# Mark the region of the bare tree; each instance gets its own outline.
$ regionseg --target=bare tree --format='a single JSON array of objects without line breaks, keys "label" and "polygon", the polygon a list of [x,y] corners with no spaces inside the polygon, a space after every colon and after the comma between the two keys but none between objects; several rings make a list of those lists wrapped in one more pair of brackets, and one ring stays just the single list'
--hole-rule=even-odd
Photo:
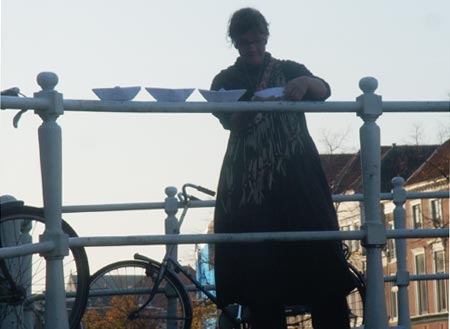
[{"label": "bare tree", "polygon": [[426,133],[425,132],[425,128],[422,122],[417,122],[412,125],[412,126],[410,130],[410,134],[408,140],[405,142],[408,144],[413,144],[417,146],[423,144],[425,141],[425,137]]},{"label": "bare tree", "polygon": [[346,130],[333,131],[335,130],[327,129],[328,130],[322,129],[321,132],[321,136],[319,140],[322,145],[326,151],[325,153],[330,154],[334,154],[338,151],[343,151],[345,147],[345,143],[351,130],[351,126],[347,126]]}]

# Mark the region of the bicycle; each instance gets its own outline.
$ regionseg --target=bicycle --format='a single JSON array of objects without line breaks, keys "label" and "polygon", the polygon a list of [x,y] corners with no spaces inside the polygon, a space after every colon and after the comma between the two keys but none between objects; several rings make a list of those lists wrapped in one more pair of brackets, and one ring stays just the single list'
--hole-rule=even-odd
[{"label": "bicycle", "polygon": [[[16,256],[0,259],[0,328],[36,329],[44,327],[46,269],[45,258],[39,254]],[[19,246],[39,241],[39,236],[45,231],[45,222],[43,209],[27,206],[21,201],[8,201],[1,204],[0,227],[0,248]],[[64,258],[64,277],[66,290],[69,325],[70,329],[78,329],[81,318],[87,301],[90,275],[86,251],[81,247],[70,247],[69,255]],[[67,222],[62,221],[62,231],[70,237],[77,237],[76,233]]]},{"label": "bicycle", "polygon": [[[83,328],[88,329],[92,326],[109,327],[113,323],[123,328],[177,328],[186,329],[191,328],[193,318],[192,293],[202,293],[217,308],[217,298],[171,255],[174,245],[170,245],[161,263],[140,254],[135,254],[134,259],[115,262],[100,269],[92,276],[90,286],[88,303],[85,314],[82,320]],[[216,328],[216,322],[221,329],[234,328],[248,328],[248,309],[239,305],[231,305],[221,310],[221,315],[213,310],[213,318],[205,322],[202,327]],[[355,268],[351,268],[358,285],[350,294],[349,301],[354,301],[350,306],[351,315],[358,326],[363,322],[365,287],[363,277]],[[301,306],[288,306],[285,311],[291,328],[312,328],[309,308]],[[193,184],[185,184],[178,196],[184,206],[179,222],[178,231],[182,224],[192,200],[199,199],[185,192],[188,187],[213,196],[214,192]],[[193,285],[193,289],[188,291],[186,283]]]}]

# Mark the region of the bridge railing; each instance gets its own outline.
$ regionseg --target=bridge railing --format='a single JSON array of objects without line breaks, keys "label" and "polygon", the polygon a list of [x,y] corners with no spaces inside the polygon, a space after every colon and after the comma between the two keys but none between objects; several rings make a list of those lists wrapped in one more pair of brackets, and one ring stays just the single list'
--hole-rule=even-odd
[{"label": "bridge railing", "polygon": [[[255,102],[223,103],[190,102],[186,103],[134,102],[93,101],[87,100],[64,100],[62,95],[54,89],[58,82],[56,74],[48,72],[39,73],[37,80],[42,90],[34,94],[34,98],[1,97],[1,109],[33,109],[44,120],[38,130],[41,164],[44,212],[46,220],[46,229],[39,242],[25,250],[22,246],[11,248],[0,253],[0,257],[8,257],[42,251],[46,259],[47,281],[53,283],[46,287],[46,306],[45,325],[47,329],[54,328],[68,329],[65,306],[65,291],[63,275],[63,258],[67,254],[69,245],[89,246],[198,243],[206,243],[274,241],[323,240],[328,239],[347,240],[356,239],[361,240],[366,249],[367,265],[366,273],[367,285],[366,305],[370,305],[365,313],[365,328],[372,329],[389,328],[384,291],[382,251],[388,237],[404,238],[417,236],[417,231],[410,231],[400,222],[395,231],[387,232],[380,216],[380,176],[380,130],[375,120],[384,112],[449,112],[449,102],[383,102],[380,95],[374,94],[378,84],[375,78],[362,78],[359,85],[363,92],[354,102]],[[79,111],[171,113],[204,113],[246,111],[251,112],[281,111],[320,112],[354,112],[364,121],[360,129],[361,164],[363,180],[364,224],[359,231],[349,232],[294,232],[188,235],[139,236],[123,237],[84,237],[69,239],[61,232],[62,196],[62,156],[61,129],[56,121],[66,111]],[[177,189],[167,188],[166,209],[167,216],[166,221],[176,223],[177,202],[173,202]],[[395,279],[399,287],[399,299],[403,301],[410,275],[402,269],[401,263]],[[448,229],[438,229],[427,232],[423,229],[424,236],[448,236]],[[398,259],[403,259],[406,266],[405,248],[400,245]],[[395,203],[400,203],[401,193],[397,192],[393,197]],[[403,216],[404,209],[396,207],[399,219]],[[410,312],[405,308],[400,313],[406,316]],[[408,327],[408,321],[404,318],[403,326]]]}]

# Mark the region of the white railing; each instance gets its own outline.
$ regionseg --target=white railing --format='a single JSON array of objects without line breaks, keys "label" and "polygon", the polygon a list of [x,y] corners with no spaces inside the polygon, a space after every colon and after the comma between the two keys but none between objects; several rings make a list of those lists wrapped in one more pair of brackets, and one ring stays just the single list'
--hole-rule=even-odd
[{"label": "white railing", "polygon": [[[61,94],[54,90],[59,78],[53,73],[44,72],[39,74],[37,80],[42,90],[34,94],[34,98],[1,97],[1,109],[34,109],[43,121],[38,131],[42,174],[44,213],[46,220],[46,229],[40,241],[25,251],[17,249],[0,250],[0,257],[9,257],[26,253],[36,253],[40,250],[50,250],[44,254],[47,266],[47,281],[53,284],[46,286],[46,306],[45,325],[47,329],[54,328],[68,329],[65,306],[65,290],[63,278],[63,258],[67,253],[69,245],[76,246],[98,246],[121,245],[204,243],[273,241],[278,240],[319,240],[326,239],[349,240],[355,239],[362,240],[367,252],[367,267],[366,274],[367,284],[365,322],[365,328],[372,329],[388,328],[388,322],[384,290],[384,279],[382,263],[382,249],[388,237],[403,239],[407,237],[430,236],[448,236],[448,229],[424,230],[417,231],[407,230],[404,224],[404,210],[402,201],[405,197],[401,181],[394,181],[394,191],[392,197],[397,207],[393,215],[400,219],[396,230],[386,231],[380,216],[380,130],[376,123],[377,118],[384,112],[449,112],[450,102],[382,102],[381,96],[374,94],[378,82],[373,78],[362,78],[359,85],[364,93],[353,102],[255,102],[223,103],[190,102],[186,103],[125,102],[75,100],[64,100]],[[57,118],[66,111],[79,111],[171,113],[204,113],[245,111],[262,112],[275,110],[309,112],[353,112],[362,118],[363,122],[360,132],[364,209],[366,221],[359,231],[347,232],[296,232],[188,235],[135,236],[121,237],[84,237],[68,239],[61,230],[62,198],[61,178],[62,174],[61,129],[56,122]],[[395,278],[399,288],[400,311],[398,323],[409,329],[409,314],[406,288],[411,278],[406,270],[406,247],[397,243],[397,256],[399,269]],[[176,189],[168,187],[166,201],[164,205],[167,214],[166,223],[177,224],[176,213],[179,207],[175,197]],[[65,207],[65,211],[71,211],[70,207]]]}]

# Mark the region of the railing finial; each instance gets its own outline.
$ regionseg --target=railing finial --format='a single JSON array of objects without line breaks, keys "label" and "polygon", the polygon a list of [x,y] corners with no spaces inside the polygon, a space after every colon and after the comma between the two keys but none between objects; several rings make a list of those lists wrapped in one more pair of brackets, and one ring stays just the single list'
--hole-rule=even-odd
[{"label": "railing finial", "polygon": [[168,197],[173,197],[175,196],[177,192],[177,188],[172,186],[170,186],[165,188],[165,192]]},{"label": "railing finial", "polygon": [[[391,181],[391,182],[393,186],[393,200],[394,204],[402,208],[406,200],[406,192],[403,186],[405,182],[404,178],[403,177],[395,176]],[[396,228],[399,228],[397,224],[396,223]],[[395,211],[394,213],[394,221],[395,219]],[[407,226],[403,227],[401,228],[407,228],[405,227]]]},{"label": "railing finial", "polygon": [[59,80],[57,75],[55,73],[51,72],[42,72],[38,74],[37,78],[37,82],[42,89],[43,90],[53,90],[57,84]]},{"label": "railing finial", "polygon": [[378,82],[376,78],[372,77],[363,77],[359,82],[359,86],[361,90],[365,93],[374,93],[378,86]]},{"label": "railing finial", "polygon": [[405,182],[404,178],[402,177],[397,176],[395,177],[391,180],[393,187],[393,188],[402,187]]}]

